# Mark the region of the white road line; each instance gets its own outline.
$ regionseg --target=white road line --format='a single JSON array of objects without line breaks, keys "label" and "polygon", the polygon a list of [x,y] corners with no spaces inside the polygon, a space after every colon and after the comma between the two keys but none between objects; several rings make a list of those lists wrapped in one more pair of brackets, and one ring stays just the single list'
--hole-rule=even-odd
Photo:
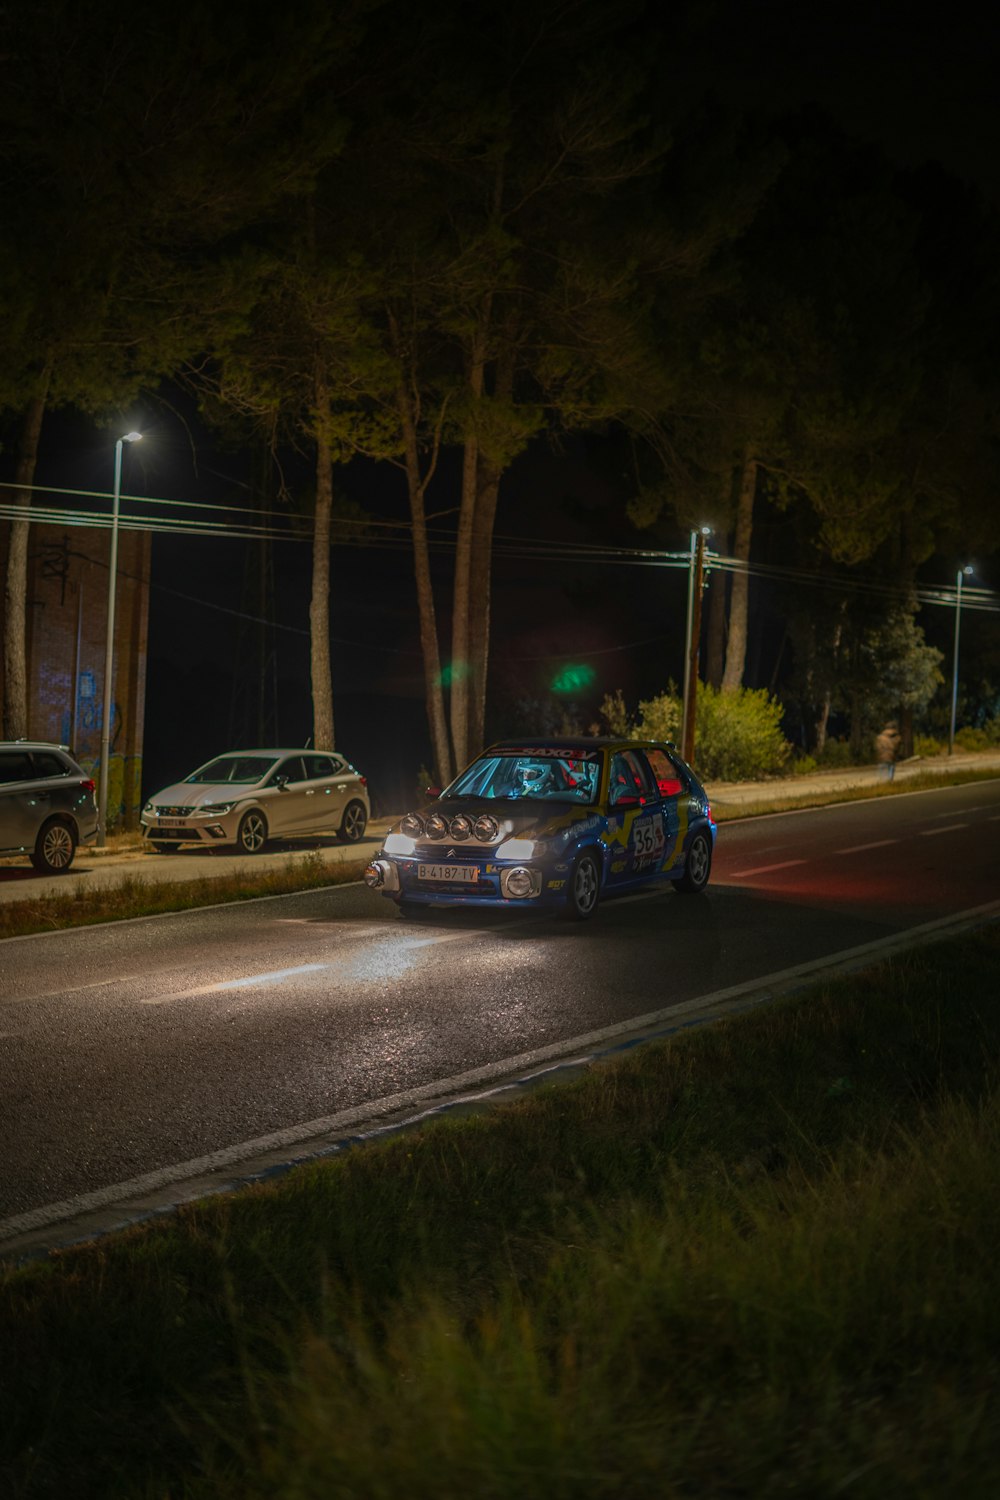
[{"label": "white road line", "polygon": [[856,846],[852,846],[833,851],[836,854],[844,855],[853,854],[891,845],[900,842],[897,838],[875,841]]},{"label": "white road line", "polygon": [[[337,969],[337,963],[335,959],[325,963],[314,963],[267,973],[255,974],[236,979],[140,999],[139,1004],[146,1006],[157,1006],[183,1000],[223,994],[249,987],[270,983],[274,984],[306,974]],[[381,925],[366,933],[356,931],[344,935],[348,937],[368,937],[371,941],[385,943],[392,940],[393,952],[424,948],[487,935],[488,929],[470,929],[397,939],[396,931]],[[504,930],[508,931],[515,926],[523,926],[532,919],[527,917],[524,921],[508,923]]]},{"label": "white road line", "polygon": [[220,982],[183,991],[140,999],[139,1004],[146,1006],[162,1005],[176,1000],[223,993],[243,988],[269,983],[278,983],[286,979],[307,973],[325,970],[330,965],[317,963],[282,970],[250,975],[234,980]]},{"label": "white road line", "polygon": [[929,829],[920,831],[920,836],[935,836],[941,834],[945,834],[967,828],[969,825],[965,823],[960,823],[941,828]]},{"label": "white road line", "polygon": [[802,859],[795,859],[779,863],[772,864],[732,873],[731,878],[743,878],[780,870],[807,863]]},{"label": "white road line", "polygon": [[[996,804],[989,804],[961,809],[963,815],[968,816],[974,813],[988,811]],[[945,817],[953,816],[953,810],[935,815],[934,814],[932,820],[939,820]]]}]

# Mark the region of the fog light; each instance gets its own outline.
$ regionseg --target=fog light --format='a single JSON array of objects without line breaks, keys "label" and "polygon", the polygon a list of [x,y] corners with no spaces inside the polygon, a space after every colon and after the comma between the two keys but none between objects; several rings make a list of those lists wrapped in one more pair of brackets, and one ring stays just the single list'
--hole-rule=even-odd
[{"label": "fog light", "polygon": [[510,898],[523,898],[532,896],[537,894],[540,887],[539,877],[535,872],[523,867],[515,867],[501,872],[501,886],[503,894]]},{"label": "fog light", "polygon": [[398,892],[400,887],[398,870],[394,862],[383,859],[376,859],[367,866],[364,873],[364,882],[372,889],[387,892]]}]

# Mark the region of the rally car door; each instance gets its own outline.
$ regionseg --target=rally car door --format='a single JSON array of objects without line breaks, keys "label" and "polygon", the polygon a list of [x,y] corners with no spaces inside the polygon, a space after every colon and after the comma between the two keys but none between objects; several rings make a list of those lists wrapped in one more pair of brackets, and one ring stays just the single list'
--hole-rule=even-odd
[{"label": "rally car door", "polygon": [[609,857],[607,879],[609,887],[637,883],[659,876],[669,845],[676,840],[676,809],[661,795],[648,761],[642,753],[634,750],[623,750],[612,755],[609,790]]}]

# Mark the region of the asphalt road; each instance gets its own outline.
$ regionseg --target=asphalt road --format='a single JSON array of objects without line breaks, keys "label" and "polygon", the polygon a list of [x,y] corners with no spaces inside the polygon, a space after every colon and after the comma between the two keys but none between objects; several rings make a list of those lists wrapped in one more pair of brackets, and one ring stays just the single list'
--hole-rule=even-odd
[{"label": "asphalt road", "polygon": [[693,899],[668,890],[607,902],[587,926],[512,913],[438,912],[411,923],[364,886],[350,886],[0,943],[0,1125],[4,1146],[0,1191],[0,1247],[96,1207],[154,1191],[176,1202],[183,1179],[202,1182],[236,1162],[285,1158],[303,1141],[461,1089],[572,1051],[591,1035],[627,1030],[639,1017],[694,1014],[707,997],[810,964],[1000,899],[1000,780],[722,825],[710,891]]}]

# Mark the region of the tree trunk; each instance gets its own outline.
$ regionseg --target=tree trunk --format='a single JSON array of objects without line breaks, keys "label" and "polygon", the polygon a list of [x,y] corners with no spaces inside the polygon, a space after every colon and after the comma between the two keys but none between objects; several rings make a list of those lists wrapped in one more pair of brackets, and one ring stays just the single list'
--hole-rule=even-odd
[{"label": "tree trunk", "polygon": [[404,442],[406,470],[413,530],[414,566],[417,591],[419,627],[424,670],[426,703],[437,784],[444,787],[452,778],[452,765],[441,677],[440,652],[432,584],[426,523],[425,498],[427,478],[421,475],[415,417],[409,390],[401,384],[396,395]]},{"label": "tree trunk", "polygon": [[485,710],[489,644],[492,556],[492,542],[501,472],[480,456],[478,475],[478,495],[474,527],[470,577],[469,660],[469,758],[477,755],[483,748],[485,729]]},{"label": "tree trunk", "polygon": [[331,513],[332,509],[332,460],[326,425],[329,413],[325,387],[320,386],[318,401],[316,491],[313,548],[312,591],[310,604],[311,678],[313,709],[313,745],[318,751],[335,749],[331,670],[329,616]]},{"label": "tree trunk", "polygon": [[28,704],[26,636],[28,560],[31,496],[42,424],[51,373],[47,368],[43,373],[38,391],[26,409],[19,446],[15,488],[11,495],[11,504],[24,508],[24,519],[11,520],[5,583],[3,632],[4,646],[4,679],[3,736],[9,740],[28,737]]},{"label": "tree trunk", "polygon": [[[731,583],[729,622],[725,670],[722,682],[722,692],[734,692],[742,686],[745,667],[748,629],[748,574],[744,566],[733,573]],[[742,466],[733,549],[733,556],[744,565],[749,564],[753,522],[753,508],[758,465],[748,449]]]},{"label": "tree trunk", "polygon": [[832,696],[831,691],[827,689],[821,702],[819,715],[814,725],[815,735],[815,752],[817,758],[821,757],[827,740],[829,715],[830,717]]},{"label": "tree trunk", "polygon": [[898,754],[900,759],[907,759],[913,755],[914,747],[913,708],[908,706],[903,706],[899,712],[899,720],[900,738]]},{"label": "tree trunk", "polygon": [[[470,757],[481,752],[484,743],[491,605],[492,545],[502,468],[480,453],[478,465],[477,502],[474,521],[470,578],[470,622],[469,626],[470,666],[469,748]],[[499,403],[509,403],[513,393],[515,358],[513,337],[507,337],[498,360],[494,396]]]},{"label": "tree trunk", "polygon": [[[470,637],[469,633],[473,542],[479,483],[479,446],[474,413],[467,425],[464,448],[461,499],[457,537],[453,592],[452,655],[450,677],[450,710],[452,743],[457,769],[462,769],[470,758]],[[485,368],[482,338],[476,338],[468,368],[468,388],[475,407],[482,397]]]}]

